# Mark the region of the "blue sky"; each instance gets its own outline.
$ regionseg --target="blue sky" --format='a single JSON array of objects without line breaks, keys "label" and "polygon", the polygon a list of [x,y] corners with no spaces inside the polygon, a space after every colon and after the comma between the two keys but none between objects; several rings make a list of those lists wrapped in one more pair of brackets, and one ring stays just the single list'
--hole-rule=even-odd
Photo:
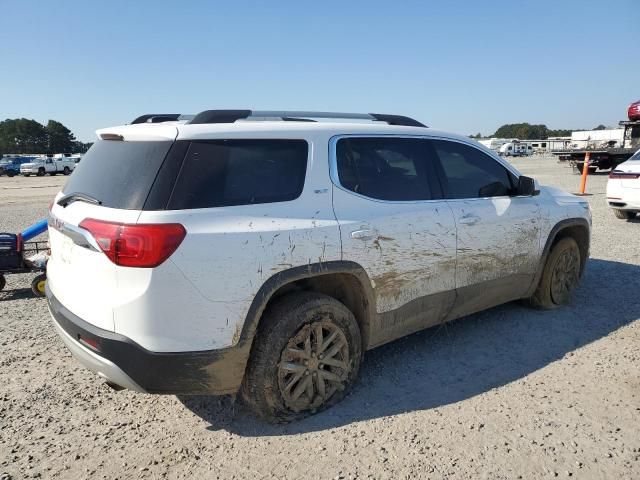
[{"label": "blue sky", "polygon": [[211,108],[296,109],[390,113],[410,115],[431,126],[460,133],[492,133],[500,124],[516,122],[543,123],[552,128],[590,128],[599,124],[614,125],[625,117],[627,104],[640,98],[640,0],[438,1],[232,1],[226,2],[172,1],[0,1],[0,119],[24,117],[44,122],[53,117],[68,126],[81,141],[93,140],[96,128],[125,123],[145,112],[192,113]]}]

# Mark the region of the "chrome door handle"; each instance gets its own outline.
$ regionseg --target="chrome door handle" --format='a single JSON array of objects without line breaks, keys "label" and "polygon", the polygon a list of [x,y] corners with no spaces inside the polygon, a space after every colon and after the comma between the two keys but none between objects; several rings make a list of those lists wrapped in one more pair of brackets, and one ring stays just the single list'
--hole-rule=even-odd
[{"label": "chrome door handle", "polygon": [[370,240],[376,237],[378,233],[374,230],[370,229],[361,229],[363,230],[358,230],[351,232],[351,239],[366,240]]},{"label": "chrome door handle", "polygon": [[478,216],[470,215],[468,216],[464,216],[459,219],[459,223],[465,225],[474,225],[479,222],[480,218]]}]

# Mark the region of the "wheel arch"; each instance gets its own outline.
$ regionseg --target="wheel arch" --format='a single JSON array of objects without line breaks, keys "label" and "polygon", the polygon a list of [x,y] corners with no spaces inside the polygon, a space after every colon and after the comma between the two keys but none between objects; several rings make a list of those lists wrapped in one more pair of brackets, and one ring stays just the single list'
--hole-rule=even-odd
[{"label": "wheel arch", "polygon": [[251,303],[239,336],[236,340],[241,343],[251,345],[257,331],[264,312],[270,303],[285,295],[298,291],[313,291],[331,296],[341,302],[353,313],[360,328],[363,344],[363,350],[368,347],[370,335],[370,329],[374,319],[376,310],[374,293],[371,282],[363,267],[354,262],[346,261],[331,261],[295,267],[276,273],[261,286]]},{"label": "wheel arch", "polygon": [[588,221],[583,218],[570,218],[558,222],[551,230],[546,241],[537,271],[527,296],[533,295],[540,281],[549,253],[554,245],[563,238],[570,237],[576,241],[580,250],[580,275],[582,275],[589,257],[590,243],[590,227]]}]

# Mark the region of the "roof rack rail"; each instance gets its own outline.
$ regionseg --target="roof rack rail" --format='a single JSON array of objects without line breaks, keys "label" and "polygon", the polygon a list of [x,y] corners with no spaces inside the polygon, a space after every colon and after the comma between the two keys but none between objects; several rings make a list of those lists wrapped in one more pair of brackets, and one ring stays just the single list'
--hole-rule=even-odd
[{"label": "roof rack rail", "polygon": [[379,114],[371,113],[366,114],[330,112],[298,111],[222,110],[206,110],[196,115],[189,123],[194,124],[229,123],[233,123],[238,120],[253,118],[257,120],[278,118],[287,121],[309,121],[313,118],[332,119],[346,119],[379,121],[385,122],[391,125],[425,127],[427,126],[409,117],[398,115]]},{"label": "roof rack rail", "polygon": [[169,121],[175,121],[181,118],[181,114],[144,114],[134,119],[130,124],[151,123],[159,123]]}]

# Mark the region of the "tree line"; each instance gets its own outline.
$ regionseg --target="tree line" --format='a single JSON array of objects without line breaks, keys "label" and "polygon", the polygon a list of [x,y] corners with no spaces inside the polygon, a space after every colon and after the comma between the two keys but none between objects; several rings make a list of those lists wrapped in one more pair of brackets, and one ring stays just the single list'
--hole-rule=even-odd
[{"label": "tree line", "polygon": [[50,119],[47,124],[43,125],[34,120],[23,118],[18,119],[7,119],[0,122],[0,155],[5,154],[80,153],[85,153],[92,144],[78,141],[70,130],[60,122]]},{"label": "tree line", "polygon": [[[569,137],[573,131],[583,131],[581,130],[549,129],[546,125],[542,124],[538,125],[526,123],[517,123],[515,124],[506,124],[499,127],[491,137],[502,138],[516,138],[521,140],[540,139],[546,139],[550,137]],[[603,130],[607,128],[605,125],[599,125],[592,130]],[[472,138],[484,138],[480,133],[469,136]]]}]

